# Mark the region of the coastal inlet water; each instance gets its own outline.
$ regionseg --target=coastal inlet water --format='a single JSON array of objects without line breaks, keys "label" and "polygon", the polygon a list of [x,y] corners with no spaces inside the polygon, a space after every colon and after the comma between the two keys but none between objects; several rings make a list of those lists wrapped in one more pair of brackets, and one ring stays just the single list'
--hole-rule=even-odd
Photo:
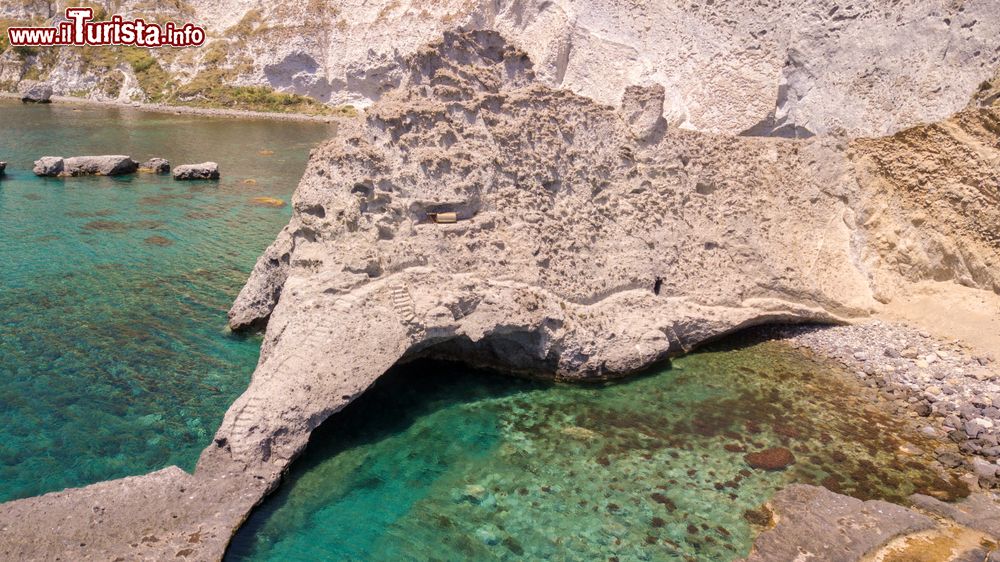
[{"label": "coastal inlet water", "polygon": [[[728,561],[748,555],[754,534],[771,518],[762,506],[778,489],[794,481],[819,485],[864,499],[879,498],[900,502],[916,491],[952,500],[968,492],[952,475],[940,475],[929,467],[935,445],[884,413],[876,396],[833,363],[808,356],[780,342],[733,341],[692,355],[633,380],[597,386],[552,385],[475,372],[449,364],[421,363],[401,368],[380,380],[372,390],[320,428],[282,486],[252,516],[231,543],[227,560],[307,560],[438,561],[487,560]],[[754,469],[744,455],[774,447],[788,448],[796,462],[782,470]]]},{"label": "coastal inlet water", "polygon": [[[732,341],[732,346],[705,350],[624,382],[596,386],[548,385],[435,362],[401,366],[318,430],[279,490],[251,515],[226,554],[229,560],[450,560],[732,560],[747,553],[756,529],[770,518],[760,506],[789,481],[816,483],[859,497],[901,501],[915,490],[951,499],[964,493],[951,477],[931,470],[927,453],[935,447],[881,411],[875,399],[839,368],[776,342]],[[288,220],[290,208],[257,206],[254,197],[289,199],[312,145],[335,132],[323,124],[224,120],[110,109],[0,102],[0,159],[10,162],[0,185],[0,501],[151,471],[174,463],[190,471],[229,405],[247,385],[259,352],[259,339],[234,336],[225,330],[225,313],[260,253]],[[120,178],[41,179],[30,174],[31,161],[41,156],[106,153],[167,157],[175,164],[215,160],[222,166],[222,181],[185,183],[143,174]],[[796,463],[775,472],[752,468],[743,456],[771,447],[787,447]]]},{"label": "coastal inlet water", "polygon": [[[191,470],[202,448],[208,444],[227,407],[244,389],[256,363],[260,342],[228,334],[225,313],[261,252],[288,221],[291,209],[259,206],[252,199],[265,196],[288,200],[304,169],[310,148],[336,131],[326,124],[222,119],[68,105],[24,106],[18,101],[0,100],[0,160],[9,162],[0,185],[0,500],[9,500],[176,465]],[[218,161],[224,178],[218,182],[174,182],[170,177],[145,174],[116,178],[36,178],[31,172],[32,161],[44,155],[74,156],[91,154],[127,154],[140,161],[156,155],[177,164]]]}]

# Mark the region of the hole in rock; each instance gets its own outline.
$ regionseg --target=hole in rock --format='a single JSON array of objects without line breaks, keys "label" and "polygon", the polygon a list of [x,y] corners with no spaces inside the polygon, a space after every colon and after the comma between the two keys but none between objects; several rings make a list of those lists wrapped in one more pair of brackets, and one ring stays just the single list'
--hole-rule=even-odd
[{"label": "hole in rock", "polygon": [[326,214],[325,208],[321,205],[308,205],[302,207],[301,210],[302,213],[318,217],[319,218],[325,218]]}]

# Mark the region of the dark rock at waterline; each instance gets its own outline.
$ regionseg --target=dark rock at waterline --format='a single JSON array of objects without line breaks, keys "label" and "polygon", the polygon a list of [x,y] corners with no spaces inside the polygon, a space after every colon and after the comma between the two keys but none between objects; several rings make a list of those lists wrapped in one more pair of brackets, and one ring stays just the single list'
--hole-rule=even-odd
[{"label": "dark rock at waterline", "polygon": [[166,174],[170,172],[171,168],[168,160],[161,158],[151,158],[139,166],[139,170],[145,172],[157,174]]},{"label": "dark rock at waterline", "polygon": [[767,470],[781,470],[795,463],[795,457],[791,451],[782,447],[774,447],[745,455],[744,460],[753,468]]},{"label": "dark rock at waterline", "polygon": [[22,81],[19,88],[22,103],[51,103],[51,97],[53,93],[52,85],[34,81]]},{"label": "dark rock at waterline", "polygon": [[8,162],[0,161],[0,162],[0,176],[4,176],[7,163]]},{"label": "dark rock at waterline", "polygon": [[138,163],[128,156],[122,155],[102,155],[100,156],[80,156],[67,158],[48,156],[35,161],[33,171],[36,175],[48,177],[63,176],[82,176],[93,175],[114,176],[134,173],[138,168]]},{"label": "dark rock at waterline", "polygon": [[217,180],[220,176],[218,164],[214,162],[207,162],[199,164],[182,165],[173,169],[173,178],[176,180],[196,180],[200,179],[211,180]]}]

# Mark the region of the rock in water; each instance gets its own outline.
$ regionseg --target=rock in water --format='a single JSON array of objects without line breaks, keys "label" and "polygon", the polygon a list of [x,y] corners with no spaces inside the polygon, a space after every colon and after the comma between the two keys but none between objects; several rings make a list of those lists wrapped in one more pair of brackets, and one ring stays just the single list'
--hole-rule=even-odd
[{"label": "rock in water", "polygon": [[51,85],[34,81],[21,81],[19,89],[21,97],[21,101],[25,103],[51,103],[51,98],[53,90]]},{"label": "rock in water", "polygon": [[53,177],[58,176],[63,172],[64,166],[64,159],[61,157],[46,156],[39,159],[34,162],[33,173],[38,176]]},{"label": "rock in water", "polygon": [[176,180],[217,180],[220,176],[218,164],[214,162],[207,162],[199,164],[182,165],[173,169],[173,178]]},{"label": "rock in water", "polygon": [[170,172],[171,168],[168,160],[161,158],[152,158],[139,165],[139,171],[157,174],[166,174]]},{"label": "rock in water", "polygon": [[113,176],[130,174],[136,172],[139,166],[137,162],[127,155],[106,155],[102,156],[82,156],[66,158],[61,175],[66,176],[79,176],[94,175]]},{"label": "rock in water", "polygon": [[138,164],[128,156],[120,155],[107,155],[103,156],[82,156],[66,158],[47,156],[35,161],[33,171],[36,175],[52,177],[59,176],[73,176],[100,175],[108,176],[123,175],[133,173],[138,169]]},{"label": "rock in water", "polygon": [[0,162],[0,176],[4,176],[6,167],[7,166],[7,162],[1,161]]},{"label": "rock in water", "polygon": [[744,456],[744,460],[754,469],[761,469],[770,471],[783,469],[795,463],[795,458],[793,454],[789,449],[781,447],[776,447],[748,454]]}]

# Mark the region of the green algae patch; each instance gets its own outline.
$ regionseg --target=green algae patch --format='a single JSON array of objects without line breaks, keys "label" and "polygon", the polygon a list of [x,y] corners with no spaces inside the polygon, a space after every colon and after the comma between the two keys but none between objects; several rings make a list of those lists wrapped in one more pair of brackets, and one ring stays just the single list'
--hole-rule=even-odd
[{"label": "green algae patch", "polygon": [[[283,486],[256,511],[234,540],[229,560],[324,559],[428,559],[731,560],[747,555],[755,532],[770,523],[771,514],[761,507],[778,489],[792,482],[834,486],[843,494],[901,502],[915,491],[952,499],[967,493],[952,475],[935,472],[929,454],[936,445],[883,412],[878,396],[832,363],[807,356],[780,342],[750,343],[743,347],[718,347],[683,358],[643,376],[624,382],[585,386],[540,383],[475,372],[452,364],[422,363],[398,369],[321,428]],[[768,466],[753,468],[744,457],[764,452]]]}]

